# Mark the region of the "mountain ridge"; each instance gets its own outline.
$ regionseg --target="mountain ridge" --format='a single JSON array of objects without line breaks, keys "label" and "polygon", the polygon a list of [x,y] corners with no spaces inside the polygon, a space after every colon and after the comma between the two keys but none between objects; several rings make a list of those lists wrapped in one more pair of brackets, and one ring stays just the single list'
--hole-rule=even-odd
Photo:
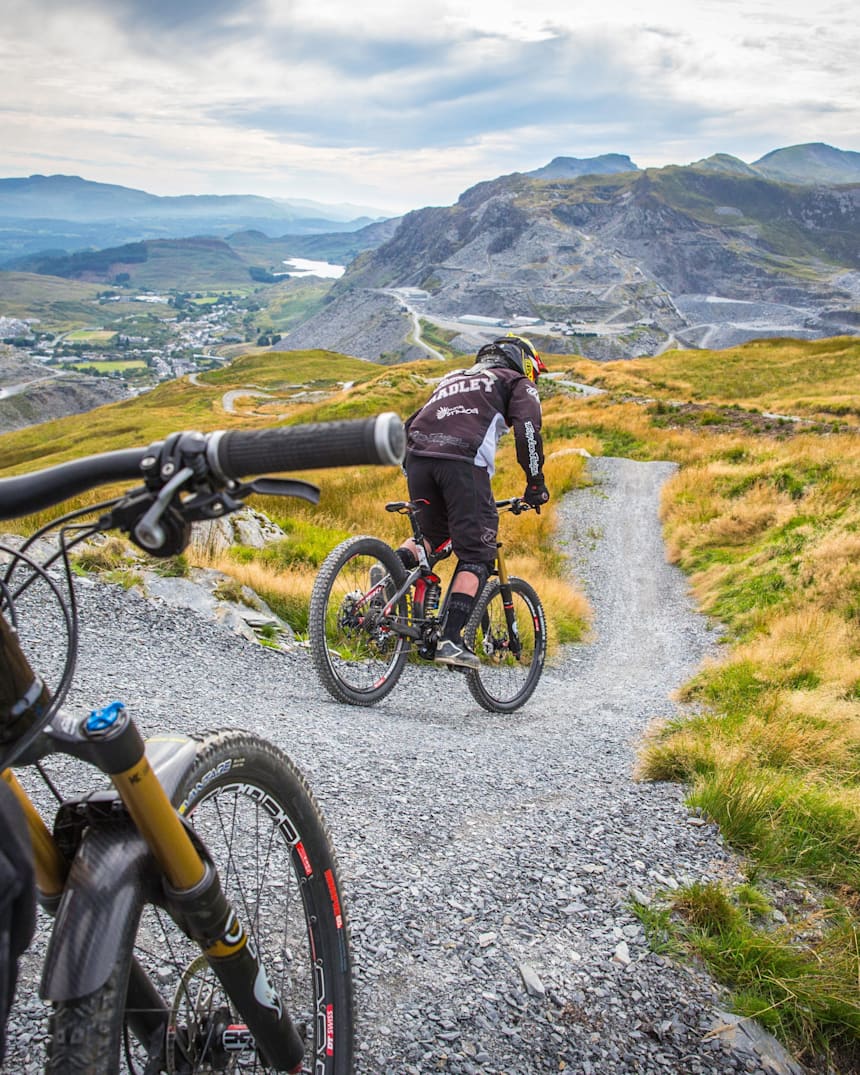
[{"label": "mountain ridge", "polygon": [[[721,347],[768,334],[811,338],[856,331],[860,318],[860,155],[817,142],[773,151],[752,165],[722,152],[692,164],[640,169],[623,153],[591,158],[557,157],[542,169],[484,180],[463,191],[453,206],[419,208],[403,216],[350,231],[331,221],[315,232],[271,238],[272,216],[250,222],[231,214],[269,201],[239,196],[186,196],[167,200],[172,212],[189,203],[203,213],[190,219],[168,214],[146,240],[182,242],[174,238],[181,220],[190,220],[191,236],[234,237],[243,250],[237,263],[224,251],[225,280],[236,282],[235,273],[268,283],[286,254],[349,263],[346,274],[331,288],[324,309],[290,331],[290,346],[338,349],[372,360],[392,363],[422,352],[414,334],[420,314],[449,332],[453,350],[469,351],[483,340],[475,321],[496,319],[496,329],[529,320],[541,323],[545,350],[575,348],[592,358],[615,358],[656,353],[672,345]],[[59,250],[52,257],[18,258],[5,264],[74,276],[89,261]],[[102,184],[109,197],[132,196],[143,214],[159,197]],[[120,236],[104,246],[108,273],[111,252],[129,244]],[[216,228],[205,214],[213,204],[224,211]],[[421,291],[420,310],[402,289]],[[86,194],[90,182],[76,177],[72,185]],[[53,226],[49,220],[40,236],[42,247]],[[0,197],[0,243],[9,237],[4,232]],[[839,183],[822,182],[822,176],[837,176]]]},{"label": "mountain ridge", "polygon": [[375,222],[355,231],[271,238],[262,232],[252,229],[235,232],[222,237],[195,235],[176,239],[154,238],[97,249],[71,252],[45,251],[16,258],[7,263],[6,270],[113,285],[117,274],[126,274],[126,282],[132,287],[151,287],[157,290],[183,290],[218,285],[223,287],[248,286],[252,280],[273,282],[273,278],[286,271],[284,262],[295,257],[340,263],[350,260],[359,253],[382,242],[394,232],[398,218],[389,221]]},{"label": "mountain ridge", "polygon": [[154,195],[140,189],[90,181],[78,176],[37,176],[0,178],[0,267],[8,266],[17,258],[47,252],[68,254],[94,248],[107,248],[145,240],[174,239],[204,234],[222,238],[235,231],[261,230],[268,235],[337,233],[358,230],[387,217],[362,216],[344,220],[344,205],[333,206],[333,218],[318,215],[325,208],[323,203],[271,199],[254,195]]},{"label": "mountain ridge", "polygon": [[582,158],[559,156],[550,161],[546,166],[524,173],[534,178],[556,179],[561,178],[572,178],[589,174],[614,174],[620,172],[641,170],[626,154],[613,153],[591,158]]},{"label": "mountain ridge", "polygon": [[[205,215],[218,208],[223,214],[265,217],[283,221],[318,219],[344,222],[343,205],[331,206],[334,214],[330,219],[325,216],[326,204],[302,199],[277,199],[256,195],[199,195],[193,194],[170,196],[152,194],[142,189],[84,179],[80,176],[58,174],[48,175],[34,174],[28,177],[0,178],[0,217],[7,219],[18,218],[76,220],[99,220],[110,210],[137,211],[140,215],[173,214],[191,216],[198,212]],[[358,211],[347,220],[361,220],[363,224],[394,215],[378,212],[372,217],[369,210],[353,207]]]},{"label": "mountain ridge", "polygon": [[[340,302],[344,304],[344,326],[354,347],[355,293],[421,289],[421,316],[460,333],[461,350],[468,351],[494,330],[474,328],[475,315],[496,319],[496,330],[528,318],[551,326],[541,345],[547,350],[569,349],[573,335],[578,349],[591,358],[617,358],[656,353],[670,345],[723,347],[768,334],[815,338],[842,333],[856,334],[860,300],[860,183],[832,187],[775,181],[723,158],[689,165],[551,180],[516,173],[474,185],[451,207],[431,207],[407,213],[391,240],[357,257],[332,289],[326,310],[290,334],[291,346],[313,346],[316,331],[324,332],[325,346],[336,349]],[[411,349],[406,337],[399,350],[407,357]],[[463,316],[474,325],[466,332]]]},{"label": "mountain ridge", "polygon": [[767,177],[791,182],[836,184],[856,182],[860,181],[860,153],[838,149],[823,143],[808,143],[800,145],[773,150],[755,162],[752,166]]}]

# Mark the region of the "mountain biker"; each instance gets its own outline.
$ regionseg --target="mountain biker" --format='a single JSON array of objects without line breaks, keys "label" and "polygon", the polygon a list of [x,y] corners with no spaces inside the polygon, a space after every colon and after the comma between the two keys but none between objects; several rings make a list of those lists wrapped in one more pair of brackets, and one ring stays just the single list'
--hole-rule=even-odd
[{"label": "mountain biker", "polygon": [[[536,384],[539,374],[547,369],[529,340],[511,333],[481,347],[471,368],[455,371],[442,378],[427,402],[406,421],[407,447],[404,465],[411,501],[426,501],[421,518],[428,552],[451,538],[458,562],[452,583],[444,634],[437,646],[435,660],[443,664],[477,669],[479,659],[464,643],[462,633],[477,596],[488,578],[495,559],[499,517],[491,487],[497,444],[508,428],[513,428],[518,460],[526,475],[525,501],[537,509],[550,499],[542,471],[541,408]],[[410,539],[396,551],[409,571],[417,565],[414,540]]]}]

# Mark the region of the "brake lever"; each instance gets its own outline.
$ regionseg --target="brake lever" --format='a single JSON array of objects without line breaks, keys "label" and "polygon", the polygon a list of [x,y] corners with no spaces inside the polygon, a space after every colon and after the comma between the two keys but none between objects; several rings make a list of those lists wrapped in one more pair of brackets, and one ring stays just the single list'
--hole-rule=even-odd
[{"label": "brake lever", "polygon": [[319,503],[320,497],[320,489],[311,483],[297,479],[283,479],[264,476],[257,478],[242,486],[242,490],[260,495],[292,497],[306,500],[315,505]]},{"label": "brake lever", "polygon": [[146,550],[154,553],[165,546],[167,538],[165,528],[161,525],[161,521],[177,492],[195,472],[189,467],[183,467],[161,488],[151,505],[134,528],[132,536],[136,543]]}]

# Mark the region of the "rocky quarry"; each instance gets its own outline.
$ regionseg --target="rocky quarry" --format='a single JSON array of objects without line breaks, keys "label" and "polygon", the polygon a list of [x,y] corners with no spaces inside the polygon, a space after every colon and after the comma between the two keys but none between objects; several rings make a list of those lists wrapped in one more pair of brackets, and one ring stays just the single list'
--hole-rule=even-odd
[{"label": "rocky quarry", "polygon": [[[357,257],[332,290],[329,305],[287,336],[290,347],[324,346],[376,361],[408,360],[424,353],[416,347],[413,313],[454,331],[454,349],[470,350],[475,341],[530,318],[544,350],[605,359],[654,354],[669,347],[728,347],[757,337],[784,336],[814,338],[857,333],[860,322],[860,183],[831,186],[783,182],[728,165],[724,159],[689,166],[548,180],[516,173],[468,189],[454,206],[422,209],[406,215],[391,240]],[[455,331],[470,314],[498,322],[463,334]],[[421,300],[413,310],[409,291]]]}]

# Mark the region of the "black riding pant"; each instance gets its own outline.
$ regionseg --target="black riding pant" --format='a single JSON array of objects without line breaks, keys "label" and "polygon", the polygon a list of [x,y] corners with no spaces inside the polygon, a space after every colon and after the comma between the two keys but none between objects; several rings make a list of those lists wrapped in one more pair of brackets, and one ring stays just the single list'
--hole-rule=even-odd
[{"label": "black riding pant", "polygon": [[416,455],[410,452],[405,461],[410,500],[427,500],[426,506],[422,506],[420,520],[423,533],[434,550],[451,537],[454,553],[461,562],[491,563],[495,559],[498,528],[498,516],[488,471],[466,460],[446,459]]}]

